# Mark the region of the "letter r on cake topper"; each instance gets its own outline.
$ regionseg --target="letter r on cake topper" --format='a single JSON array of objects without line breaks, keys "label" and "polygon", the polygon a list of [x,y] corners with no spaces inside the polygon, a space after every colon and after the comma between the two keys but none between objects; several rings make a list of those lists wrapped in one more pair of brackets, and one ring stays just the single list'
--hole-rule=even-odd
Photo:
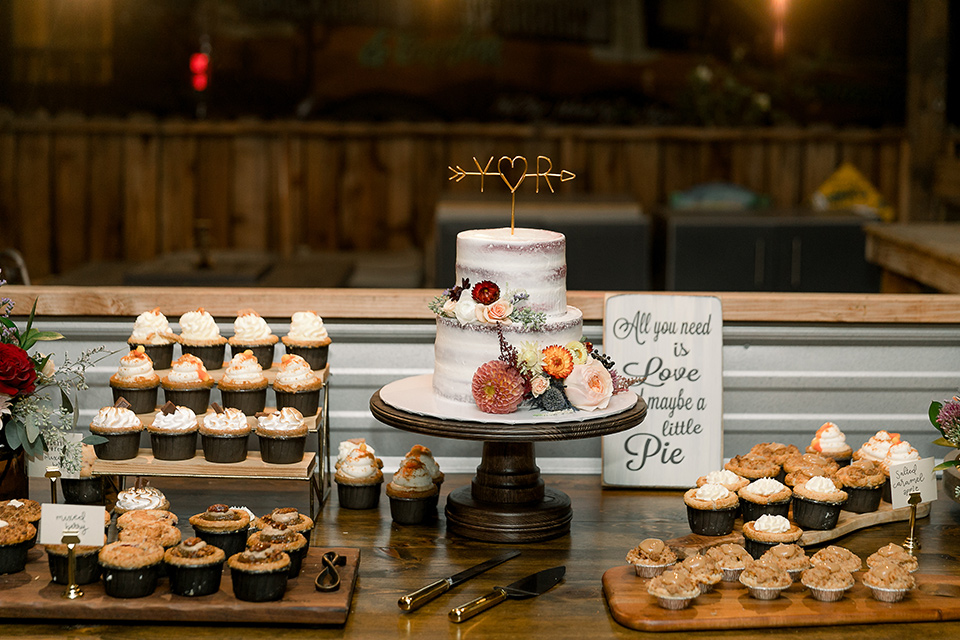
[{"label": "letter r on cake topper", "polygon": [[518,155],[513,157],[502,156],[497,163],[496,172],[490,170],[494,160],[494,156],[490,157],[485,166],[481,166],[476,157],[472,157],[478,171],[468,171],[459,166],[447,166],[452,173],[448,179],[453,181],[459,182],[468,176],[480,176],[480,192],[484,192],[484,180],[486,176],[499,176],[511,191],[511,233],[513,233],[515,216],[515,195],[517,190],[527,177],[535,178],[535,192],[539,194],[540,179],[542,178],[552,194],[555,190],[550,178],[558,178],[560,182],[568,182],[577,176],[572,172],[567,170],[553,171],[552,161],[546,156],[538,156],[536,162],[534,173],[528,173],[529,165],[526,157]]}]

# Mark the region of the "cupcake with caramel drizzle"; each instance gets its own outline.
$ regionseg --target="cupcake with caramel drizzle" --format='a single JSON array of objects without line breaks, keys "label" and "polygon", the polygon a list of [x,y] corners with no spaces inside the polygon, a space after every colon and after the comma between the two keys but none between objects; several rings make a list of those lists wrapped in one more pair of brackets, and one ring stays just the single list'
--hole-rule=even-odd
[{"label": "cupcake with caramel drizzle", "polygon": [[250,516],[246,511],[230,507],[224,504],[216,504],[211,506],[204,512],[191,516],[189,520],[197,537],[224,550],[228,557],[243,550],[246,544],[250,521]]},{"label": "cupcake with caramel drizzle", "polygon": [[234,594],[239,600],[259,602],[280,600],[283,596],[288,580],[291,561],[289,555],[279,547],[266,542],[258,542],[229,557],[227,564],[230,569]]},{"label": "cupcake with caramel drizzle", "polygon": [[219,590],[223,567],[226,557],[223,550],[196,537],[191,537],[184,540],[179,544],[166,550],[164,558],[170,580],[170,588],[173,593],[183,596],[201,596],[215,593]]},{"label": "cupcake with caramel drizzle", "polygon": [[248,547],[261,543],[267,543],[278,547],[290,556],[290,578],[296,578],[300,573],[302,562],[308,551],[308,542],[305,536],[280,523],[270,522],[262,529],[251,534],[247,542]]}]

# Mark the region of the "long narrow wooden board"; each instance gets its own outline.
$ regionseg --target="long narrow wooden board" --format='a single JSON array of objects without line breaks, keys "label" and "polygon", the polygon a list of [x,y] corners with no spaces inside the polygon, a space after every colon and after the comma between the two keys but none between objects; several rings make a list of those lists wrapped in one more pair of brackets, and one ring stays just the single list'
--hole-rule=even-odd
[{"label": "long narrow wooden board", "polygon": [[689,608],[675,611],[661,608],[654,597],[647,593],[647,579],[637,577],[632,564],[610,568],[602,577],[603,590],[613,617],[618,623],[629,628],[644,631],[666,631],[805,627],[838,625],[960,620],[960,576],[914,574],[918,586],[900,603],[883,603],[874,599],[869,589],[860,582],[860,573],[855,573],[856,583],[840,601],[829,603],[815,600],[800,583],[795,583],[774,600],[764,601],[751,598],[746,588],[739,584],[722,582],[712,591],[698,597]]},{"label": "long narrow wooden board", "polygon": [[200,451],[192,459],[175,461],[154,459],[151,449],[140,449],[138,457],[126,460],[108,460],[98,459],[93,466],[93,474],[98,476],[107,475],[159,477],[206,477],[248,479],[287,479],[310,480],[315,470],[317,453],[307,451],[300,462],[287,464],[271,464],[262,461],[259,451],[249,451],[245,460],[234,463],[215,463],[207,462]]},{"label": "long narrow wooden board", "polygon": [[[889,502],[881,502],[877,511],[863,514],[842,511],[835,529],[819,531],[805,529],[799,543],[804,546],[813,546],[839,538],[854,531],[876,525],[909,520],[910,516],[910,506],[894,510]],[[742,544],[744,539],[741,532],[742,524],[739,519],[732,533],[724,536],[704,536],[692,534],[667,541],[668,545],[680,551],[682,555],[689,555],[707,547],[723,543],[733,543]],[[932,503],[924,503],[917,506],[917,518],[923,518],[929,515]]]},{"label": "long narrow wooden board", "polygon": [[[13,574],[0,575],[0,618],[21,620],[25,618],[111,621],[221,623],[281,623],[285,625],[343,625],[350,613],[360,561],[360,548],[310,548],[300,575],[289,581],[284,597],[279,601],[259,603],[240,601],[234,597],[229,570],[225,567],[220,589],[217,593],[201,597],[178,596],[170,593],[167,579],[162,579],[153,595],[142,598],[123,599],[106,596],[101,582],[82,586],[84,596],[75,600],[61,598],[66,587],[51,582],[46,554],[39,545],[30,551],[25,571]],[[341,588],[333,592],[318,592],[313,584],[322,567],[321,554],[333,550],[346,558],[346,565],[339,568]]]}]

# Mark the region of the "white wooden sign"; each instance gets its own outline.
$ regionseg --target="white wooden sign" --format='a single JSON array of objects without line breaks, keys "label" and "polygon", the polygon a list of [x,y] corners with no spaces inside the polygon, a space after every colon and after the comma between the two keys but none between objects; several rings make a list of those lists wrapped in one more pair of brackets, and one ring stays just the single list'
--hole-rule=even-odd
[{"label": "white wooden sign", "polygon": [[931,502],[937,499],[937,487],[934,469],[934,459],[931,457],[890,466],[890,477],[892,505],[894,509],[909,506],[910,493],[920,492],[921,503]]},{"label": "white wooden sign", "polygon": [[722,407],[722,307],[717,297],[637,294],[608,296],[605,308],[603,350],[615,363],[617,370],[627,377],[647,377],[644,382],[631,388],[647,401],[648,411],[643,424],[624,432],[602,437],[602,482],[608,486],[682,488],[694,486],[699,476],[721,468],[723,458]]}]

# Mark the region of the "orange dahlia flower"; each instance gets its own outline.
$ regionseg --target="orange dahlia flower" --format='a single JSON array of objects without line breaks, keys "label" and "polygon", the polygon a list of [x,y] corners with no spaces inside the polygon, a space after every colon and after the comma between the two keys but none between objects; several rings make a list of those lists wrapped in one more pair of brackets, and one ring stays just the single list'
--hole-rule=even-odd
[{"label": "orange dahlia flower", "polygon": [[564,347],[557,345],[551,345],[542,349],[542,368],[544,372],[553,377],[559,379],[564,379],[572,372],[574,364],[573,356],[569,350]]}]

